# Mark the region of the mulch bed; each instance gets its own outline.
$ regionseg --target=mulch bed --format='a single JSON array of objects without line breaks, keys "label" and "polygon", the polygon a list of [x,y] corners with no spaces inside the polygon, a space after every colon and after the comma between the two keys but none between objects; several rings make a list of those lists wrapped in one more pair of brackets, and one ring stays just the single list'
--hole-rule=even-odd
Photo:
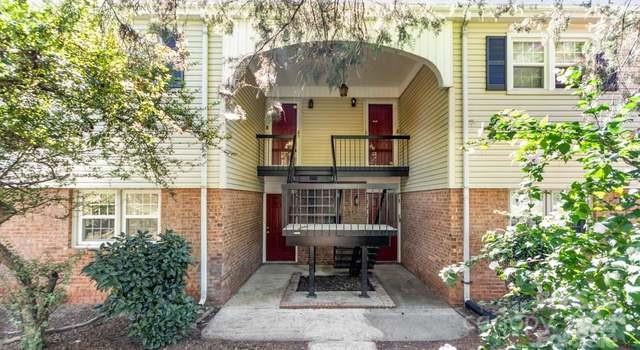
[{"label": "mulch bed", "polygon": [[[46,339],[47,343],[47,349],[100,350],[118,350],[143,349],[141,344],[130,339],[127,335],[127,327],[128,323],[125,318],[116,318],[114,319],[103,319],[85,327],[59,333],[49,334]],[[187,337],[178,343],[167,348],[172,350],[185,349],[193,349],[197,350],[214,349],[252,350],[262,349],[273,350],[301,350],[307,348],[306,342],[252,342],[217,340],[205,340],[201,338],[200,333],[206,322],[203,322],[200,327],[191,331]],[[64,305],[53,314],[50,326],[56,328],[89,320],[96,315],[92,306],[80,305]],[[0,309],[0,340],[4,333],[14,331],[15,327],[9,321],[6,312]],[[0,348],[11,350],[19,350],[19,341]]]},{"label": "mulch bed", "polygon": [[[316,276],[315,281],[316,291],[320,292],[337,291],[360,291],[360,278],[347,275],[330,275],[328,276]],[[296,291],[307,291],[308,289],[309,280],[308,276],[301,276]],[[375,290],[371,283],[369,281],[369,291],[373,291]]]}]

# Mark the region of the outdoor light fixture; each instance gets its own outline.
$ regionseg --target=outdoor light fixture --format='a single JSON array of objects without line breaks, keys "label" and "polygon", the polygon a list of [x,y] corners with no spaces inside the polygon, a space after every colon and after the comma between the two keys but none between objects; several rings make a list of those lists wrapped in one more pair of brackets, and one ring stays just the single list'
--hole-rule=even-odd
[{"label": "outdoor light fixture", "polygon": [[357,103],[357,99],[355,98],[351,98],[351,105],[352,107],[356,107]]},{"label": "outdoor light fixture", "polygon": [[339,92],[341,97],[346,97],[348,93],[348,86],[344,83],[343,82],[339,88]]},{"label": "outdoor light fixture", "polygon": [[309,109],[313,109],[314,105],[314,101],[313,99],[309,99],[308,102],[308,107]]}]

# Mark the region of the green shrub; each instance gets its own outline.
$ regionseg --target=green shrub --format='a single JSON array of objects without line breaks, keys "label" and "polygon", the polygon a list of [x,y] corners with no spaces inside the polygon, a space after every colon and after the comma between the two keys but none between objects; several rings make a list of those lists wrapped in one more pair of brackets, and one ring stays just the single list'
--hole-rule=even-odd
[{"label": "green shrub", "polygon": [[131,322],[129,328],[129,336],[140,339],[146,348],[157,348],[172,344],[181,339],[196,321],[196,304],[185,292],[185,279],[188,266],[192,263],[191,248],[184,238],[169,230],[160,235],[160,241],[154,241],[147,232],[139,232],[134,235],[124,235],[116,239],[113,243],[105,244],[98,250],[94,260],[84,268],[83,272],[92,278],[97,284],[98,289],[109,294],[107,299],[100,310],[109,316],[126,315]]}]

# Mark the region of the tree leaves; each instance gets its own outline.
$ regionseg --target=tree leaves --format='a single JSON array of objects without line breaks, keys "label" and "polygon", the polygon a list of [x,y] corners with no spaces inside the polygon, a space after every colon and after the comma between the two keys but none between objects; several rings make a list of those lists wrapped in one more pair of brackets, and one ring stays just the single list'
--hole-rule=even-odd
[{"label": "tree leaves", "polygon": [[[536,118],[518,110],[507,110],[493,115],[486,131],[486,138],[477,142],[483,144],[519,141],[521,146],[514,156],[520,162],[525,178],[519,192],[531,201],[541,198],[541,186],[547,166],[556,161],[577,161],[583,166],[583,177],[574,181],[561,194],[563,208],[544,217],[530,210],[512,216],[513,223],[502,232],[489,232],[485,238],[484,251],[473,260],[487,259],[508,286],[508,294],[496,302],[500,311],[495,319],[484,325],[483,339],[489,347],[582,349],[587,348],[610,349],[640,346],[640,329],[637,321],[640,317],[640,210],[638,149],[640,145],[640,133],[631,133],[626,122],[631,118],[638,118],[636,94],[616,105],[600,102],[599,78],[584,78],[575,73],[570,76],[580,98],[581,122],[550,122],[545,118]],[[443,270],[442,278],[449,284],[454,284],[456,270],[454,265]],[[523,320],[533,320],[538,326],[529,328]]]}]

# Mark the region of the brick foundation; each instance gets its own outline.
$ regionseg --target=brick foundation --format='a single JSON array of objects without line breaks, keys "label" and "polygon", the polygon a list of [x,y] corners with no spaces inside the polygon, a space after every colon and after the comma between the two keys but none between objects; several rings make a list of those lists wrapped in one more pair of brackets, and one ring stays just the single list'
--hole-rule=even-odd
[{"label": "brick foundation", "polygon": [[209,262],[208,268],[209,284],[209,297],[217,304],[221,304],[230,298],[261,264],[262,260],[262,193],[245,191],[210,189],[208,193],[209,199],[208,240]]},{"label": "brick foundation", "polygon": [[[208,288],[210,301],[220,304],[226,301],[258,267],[261,263],[262,205],[262,194],[255,192],[215,189],[208,189],[208,219],[209,283]],[[84,251],[72,248],[72,218],[70,214],[72,190],[58,190],[59,194],[69,197],[66,201],[44,207],[24,216],[15,217],[0,226],[0,240],[9,244],[24,257],[59,260]],[[161,226],[163,230],[170,228],[183,235],[192,246],[195,263],[188,271],[187,292],[196,298],[199,294],[200,246],[200,189],[172,189],[162,190],[161,211]],[[86,250],[84,255],[76,265],[68,289],[68,303],[99,303],[105,296],[97,292],[91,280],[79,272],[93,257],[92,250]]]},{"label": "brick foundation", "polygon": [[[438,275],[441,268],[462,259],[462,189],[443,189],[402,193],[402,263],[428,285],[434,292],[452,304],[460,304],[462,299],[462,287],[449,288],[442,283]],[[261,263],[262,251],[262,193],[221,189],[208,189],[208,288],[210,301],[220,305],[229,299]],[[59,190],[59,193],[70,197],[67,201],[46,207],[22,217],[16,217],[0,227],[0,239],[10,244],[25,257],[62,259],[81,251],[71,248],[71,233],[72,217],[68,215],[71,204],[71,190]],[[192,245],[196,264],[189,269],[187,291],[194,296],[198,296],[199,280],[200,189],[174,189],[162,191],[161,227],[170,228],[183,235]],[[472,189],[470,193],[471,221],[471,254],[477,254],[482,246],[481,238],[487,230],[504,227],[507,219],[494,210],[508,210],[508,191],[501,189]],[[88,250],[75,267],[68,291],[69,297],[68,301],[74,303],[99,303],[105,297],[97,292],[91,281],[80,273],[81,268],[92,259],[92,252]],[[504,293],[504,284],[496,278],[494,272],[481,265],[473,269],[471,291],[473,298],[481,300],[496,298]],[[333,260],[333,251],[331,247],[318,248],[317,259],[318,264],[331,264]],[[308,250],[302,246],[298,251],[298,263],[307,263]]]},{"label": "brick foundation", "polygon": [[[406,268],[415,274],[437,294],[452,304],[462,304],[462,283],[450,288],[443,283],[438,275],[439,271],[447,265],[461,261],[463,252],[462,215],[463,202],[461,189],[442,189],[438,190],[407,192],[402,194],[402,237],[401,241],[402,263]],[[504,227],[506,223],[505,217],[493,211],[498,210],[508,210],[508,190],[500,189],[471,189],[470,194],[471,255],[477,254],[482,246],[481,238],[487,230]],[[483,300],[500,297],[505,291],[504,284],[495,277],[495,273],[481,264],[473,269],[471,291],[472,298]]]}]

